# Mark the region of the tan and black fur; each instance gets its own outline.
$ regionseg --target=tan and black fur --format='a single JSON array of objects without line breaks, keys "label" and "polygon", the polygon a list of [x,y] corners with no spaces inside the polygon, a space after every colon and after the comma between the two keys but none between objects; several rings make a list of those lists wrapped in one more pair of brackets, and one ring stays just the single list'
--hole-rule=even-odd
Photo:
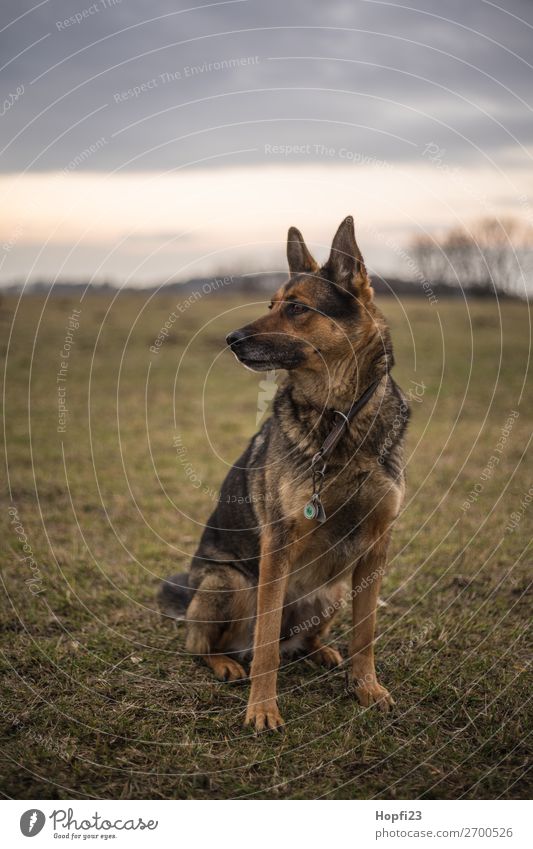
[{"label": "tan and black fur", "polygon": [[[345,597],[351,598],[353,618],[347,671],[350,687],[364,707],[376,703],[388,711],[394,700],[376,678],[373,646],[378,594],[385,567],[392,526],[401,508],[405,486],[401,452],[408,411],[406,400],[389,373],[394,363],[390,336],[386,321],[374,302],[372,287],[354,235],[353,218],[343,220],[334,238],[328,262],[319,268],[296,227],[288,230],[289,281],[274,294],[269,314],[226,337],[238,360],[255,371],[282,369],[288,373],[276,396],[272,414],[227,475],[216,508],[207,523],[188,575],[178,575],[163,583],[160,593],[161,610],[169,615],[187,618],[186,650],[203,658],[221,680],[244,679],[243,662],[251,656],[251,688],[245,722],[260,730],[283,725],[278,708],[276,684],[281,652],[301,651],[317,663],[332,667],[343,663],[339,652],[327,642],[332,622]],[[302,511],[311,494],[310,462],[332,428],[335,411],[346,411],[375,379],[382,378],[369,403],[355,416],[329,458],[322,497],[328,520],[323,524],[305,518]]]}]

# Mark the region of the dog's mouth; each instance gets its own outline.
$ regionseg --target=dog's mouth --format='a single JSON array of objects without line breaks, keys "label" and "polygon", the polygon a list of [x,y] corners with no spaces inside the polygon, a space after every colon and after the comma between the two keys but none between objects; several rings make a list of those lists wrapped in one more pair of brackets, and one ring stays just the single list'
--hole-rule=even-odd
[{"label": "dog's mouth", "polygon": [[250,334],[246,328],[229,334],[226,341],[236,358],[247,368],[253,371],[290,370],[302,365],[305,359],[304,343],[289,337],[285,338],[280,334],[275,334],[274,338],[260,334]]},{"label": "dog's mouth", "polygon": [[259,372],[273,370],[283,368],[287,367],[279,364],[280,363],[275,363],[270,359],[259,359],[251,357],[240,356],[235,350],[234,353],[237,358],[244,366],[250,370]]},{"label": "dog's mouth", "polygon": [[266,351],[262,349],[249,349],[242,345],[230,345],[231,349],[237,359],[247,368],[253,371],[288,370],[295,368],[302,364],[303,360],[301,353],[297,350],[293,352],[289,350],[281,352],[273,351]]},{"label": "dog's mouth", "polygon": [[241,364],[253,371],[265,371],[283,369],[290,369],[296,367],[300,361],[286,353],[281,353],[266,351],[261,349],[257,350],[247,350],[243,347],[241,348],[232,346],[232,351]]}]

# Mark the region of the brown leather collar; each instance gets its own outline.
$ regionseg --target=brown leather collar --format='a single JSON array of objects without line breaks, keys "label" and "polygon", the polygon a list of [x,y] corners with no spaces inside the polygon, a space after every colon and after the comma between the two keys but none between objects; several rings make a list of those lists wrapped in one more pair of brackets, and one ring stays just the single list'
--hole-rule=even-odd
[{"label": "brown leather collar", "polygon": [[373,395],[381,381],[381,376],[369,385],[365,391],[360,395],[345,414],[335,410],[336,421],[332,429],[328,434],[320,449],[314,456],[311,463],[312,487],[313,491],[310,499],[304,507],[303,513],[306,519],[315,520],[320,524],[324,523],[327,519],[326,513],[320,497],[324,481],[327,465],[327,458],[334,449],[345,430],[356,415],[366,405]]},{"label": "brown leather collar", "polygon": [[369,385],[365,391],[359,396],[346,413],[335,411],[335,422],[333,428],[328,434],[320,449],[314,456],[312,462],[312,468],[321,461],[325,461],[337,444],[346,428],[357,414],[363,409],[372,397],[383,377],[379,377]]}]

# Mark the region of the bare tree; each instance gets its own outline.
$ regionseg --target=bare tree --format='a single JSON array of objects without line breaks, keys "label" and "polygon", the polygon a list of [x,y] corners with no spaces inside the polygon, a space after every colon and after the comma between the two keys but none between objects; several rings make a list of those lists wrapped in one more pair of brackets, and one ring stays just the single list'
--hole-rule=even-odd
[{"label": "bare tree", "polygon": [[444,264],[442,251],[437,241],[431,236],[424,234],[418,234],[412,241],[410,245],[410,252],[420,274],[429,282],[443,282],[444,278]]},{"label": "bare tree", "polygon": [[524,291],[524,281],[533,272],[533,227],[515,218],[500,219],[482,219],[469,227],[455,227],[436,237],[421,235],[415,237],[410,246],[410,252],[421,273],[429,282],[466,286],[487,294],[493,292],[516,294]]}]

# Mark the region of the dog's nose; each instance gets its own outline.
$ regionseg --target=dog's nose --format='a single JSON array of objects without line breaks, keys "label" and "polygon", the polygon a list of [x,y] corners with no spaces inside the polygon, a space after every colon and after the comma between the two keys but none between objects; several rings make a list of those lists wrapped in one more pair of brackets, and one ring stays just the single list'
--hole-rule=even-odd
[{"label": "dog's nose", "polygon": [[236,330],[229,333],[226,337],[226,342],[231,348],[246,337],[246,333],[241,330]]}]

